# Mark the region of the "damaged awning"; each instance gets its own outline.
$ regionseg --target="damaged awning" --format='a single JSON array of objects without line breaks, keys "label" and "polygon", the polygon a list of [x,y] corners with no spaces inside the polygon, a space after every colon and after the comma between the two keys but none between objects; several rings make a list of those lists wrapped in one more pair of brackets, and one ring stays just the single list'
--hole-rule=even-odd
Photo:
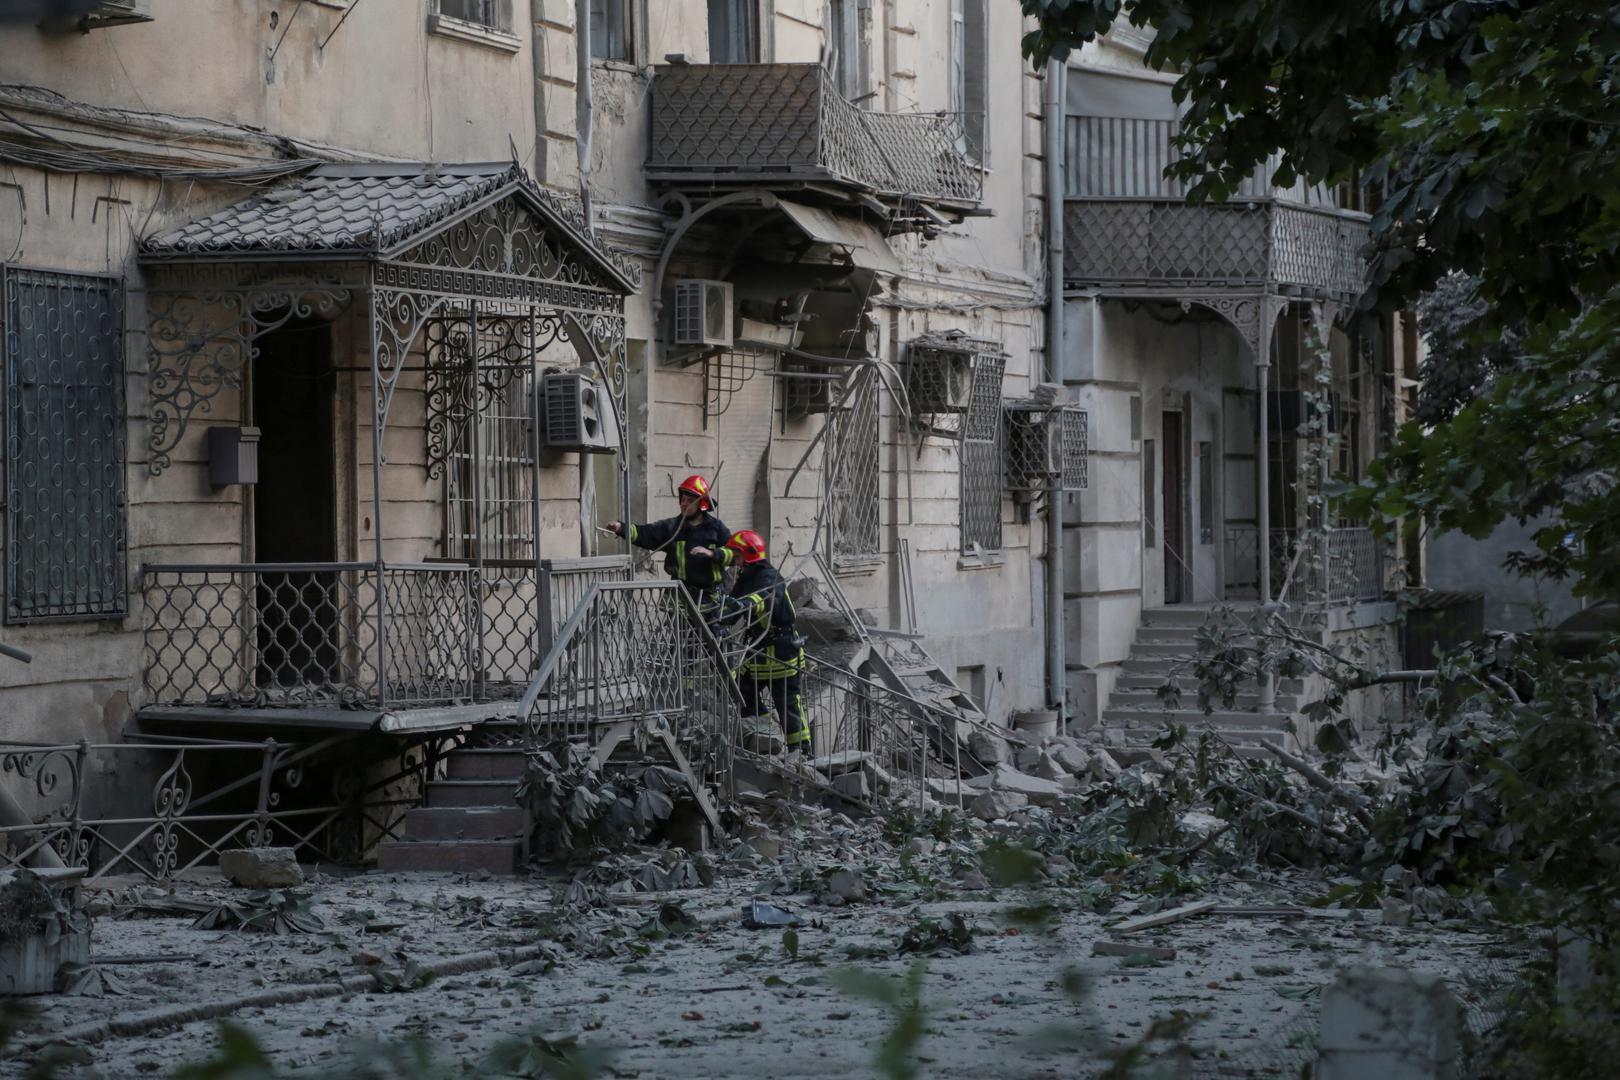
[{"label": "damaged awning", "polygon": [[901,271],[900,264],[882,233],[873,225],[863,220],[846,216],[833,211],[778,198],[777,206],[807,238],[816,243],[843,248],[854,266],[878,272],[898,275]]}]

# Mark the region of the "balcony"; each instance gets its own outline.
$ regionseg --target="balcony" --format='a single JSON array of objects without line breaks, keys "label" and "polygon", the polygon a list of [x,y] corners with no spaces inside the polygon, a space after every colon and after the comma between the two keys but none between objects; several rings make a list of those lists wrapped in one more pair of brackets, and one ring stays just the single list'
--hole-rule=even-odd
[{"label": "balcony", "polygon": [[1175,198],[1070,198],[1064,209],[1065,285],[1119,295],[1170,296],[1198,291],[1272,292],[1343,302],[1355,299],[1365,285],[1365,264],[1360,253],[1368,238],[1367,216],[1353,212],[1291,204],[1271,197],[1215,204],[1189,205]]},{"label": "balcony", "polygon": [[875,112],[859,109],[842,97],[826,70],[818,64],[758,64],[750,65],[674,65],[658,67],[653,85],[651,147],[646,169],[649,180],[667,185],[734,186],[765,184],[830,184],[891,203],[920,202],[961,215],[975,210],[982,196],[983,172],[964,151],[965,141],[959,119],[952,114]]}]

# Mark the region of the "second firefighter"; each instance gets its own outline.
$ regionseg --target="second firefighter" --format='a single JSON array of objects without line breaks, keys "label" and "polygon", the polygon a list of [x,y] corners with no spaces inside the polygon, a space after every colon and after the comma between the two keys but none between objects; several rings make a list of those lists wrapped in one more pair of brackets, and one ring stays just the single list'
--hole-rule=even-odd
[{"label": "second firefighter", "polygon": [[812,754],[812,735],[803,704],[800,678],[805,666],[802,639],[795,630],[795,609],[783,578],[766,556],[765,540],[754,530],[742,530],[731,537],[725,545],[740,568],[730,595],[722,601],[722,620],[742,619],[741,634],[748,647],[737,680],[747,716],[763,716],[767,695],[783,728],[787,750]]}]

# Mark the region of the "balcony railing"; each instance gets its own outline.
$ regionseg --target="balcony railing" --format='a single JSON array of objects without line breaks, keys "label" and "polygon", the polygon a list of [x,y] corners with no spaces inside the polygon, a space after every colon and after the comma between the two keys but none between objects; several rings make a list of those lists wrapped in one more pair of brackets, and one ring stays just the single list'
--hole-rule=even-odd
[{"label": "balcony railing", "polygon": [[629,580],[631,569],[628,556],[545,560],[538,571],[533,563],[505,562],[477,565],[453,562],[376,566],[370,563],[149,565],[142,570],[147,614],[145,684],[149,704],[281,708],[423,708],[517,698],[527,684],[554,635],[592,582]]},{"label": "balcony railing", "polygon": [[953,114],[873,112],[859,109],[842,97],[825,68],[817,64],[756,64],[752,65],[675,65],[658,68],[652,91],[652,136],[646,175],[655,181],[719,183],[809,181],[848,185],[886,198],[922,200],[964,209],[976,206],[982,196],[983,172],[967,154],[961,120]]},{"label": "balcony railing", "polygon": [[1365,285],[1365,266],[1361,252],[1368,239],[1367,217],[1352,212],[1301,206],[1271,199],[1189,205],[1173,199],[1107,199],[1069,198],[1065,204],[1065,278],[1068,285],[1155,294],[1204,289],[1261,291],[1270,288],[1345,301],[1358,295]]}]

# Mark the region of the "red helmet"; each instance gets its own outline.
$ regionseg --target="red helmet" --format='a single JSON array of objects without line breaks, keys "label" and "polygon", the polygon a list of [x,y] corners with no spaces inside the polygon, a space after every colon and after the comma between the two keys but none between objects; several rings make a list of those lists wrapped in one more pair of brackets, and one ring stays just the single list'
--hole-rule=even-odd
[{"label": "red helmet", "polygon": [[695,474],[685,479],[678,487],[678,493],[689,493],[698,499],[698,508],[703,511],[709,511],[713,509],[713,505],[709,496],[708,485],[700,475]]},{"label": "red helmet", "polygon": [[734,534],[727,542],[725,546],[737,554],[739,562],[745,565],[756,563],[766,559],[766,545],[762,536],[753,530],[743,530]]}]

